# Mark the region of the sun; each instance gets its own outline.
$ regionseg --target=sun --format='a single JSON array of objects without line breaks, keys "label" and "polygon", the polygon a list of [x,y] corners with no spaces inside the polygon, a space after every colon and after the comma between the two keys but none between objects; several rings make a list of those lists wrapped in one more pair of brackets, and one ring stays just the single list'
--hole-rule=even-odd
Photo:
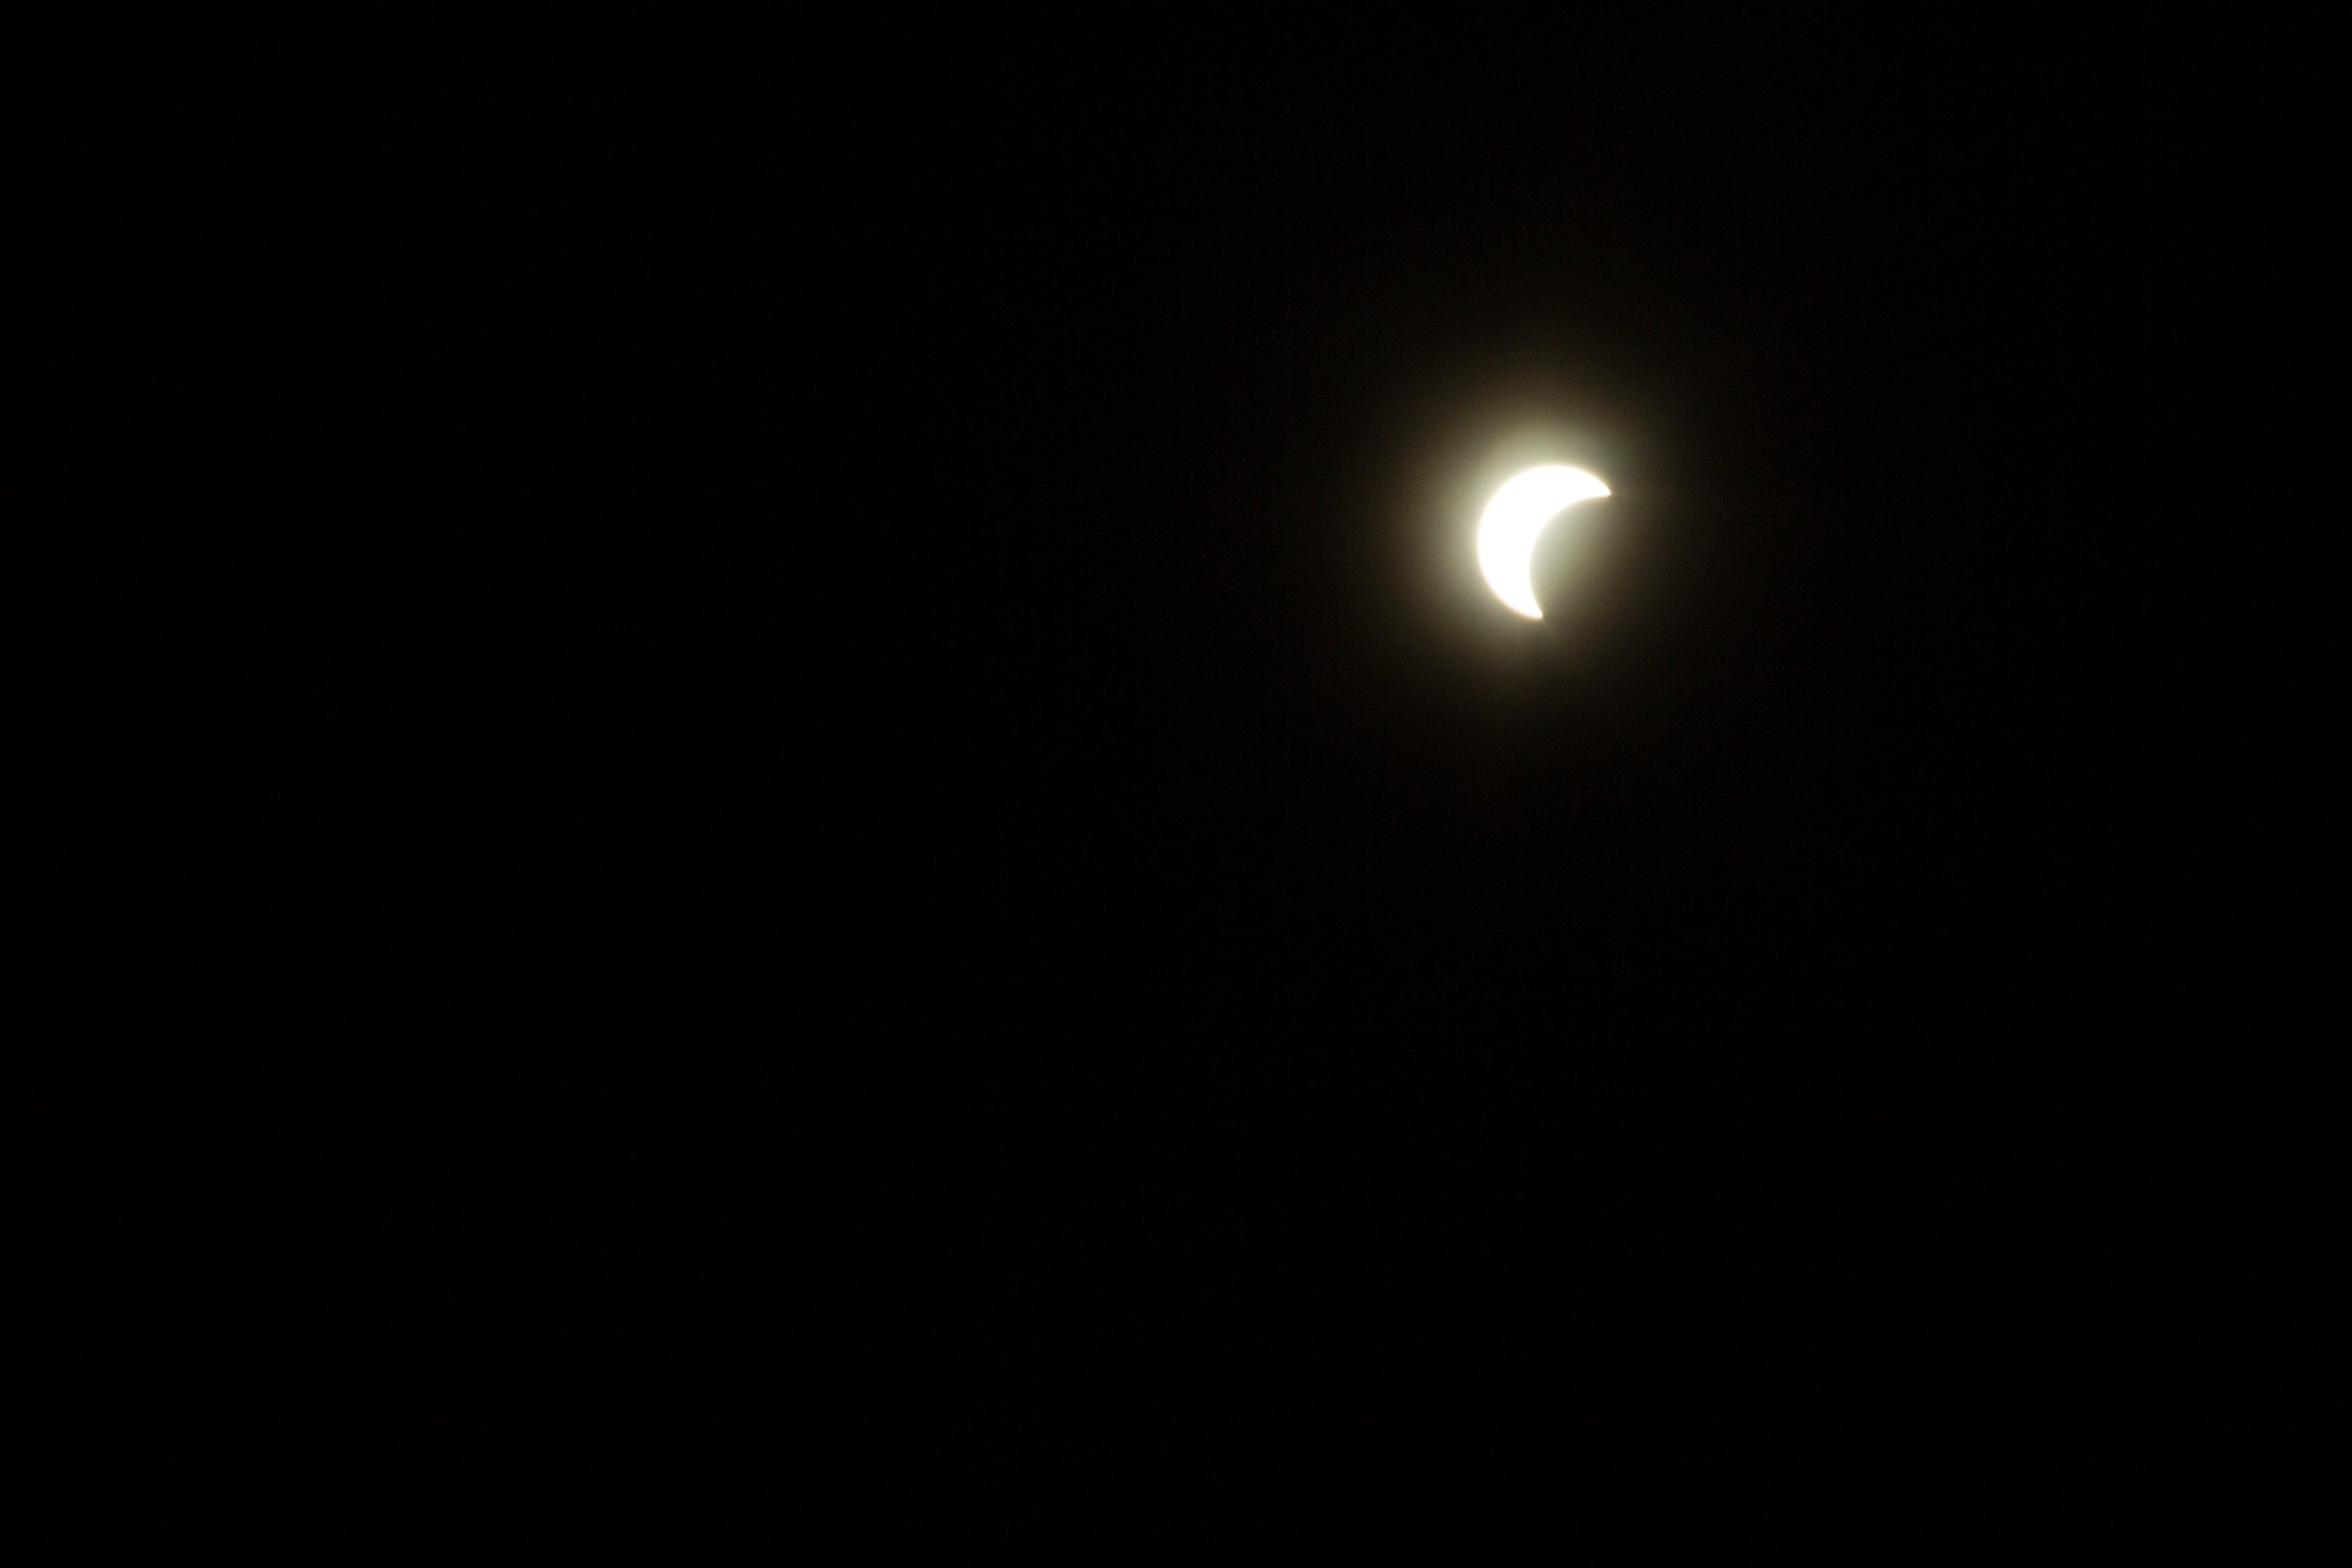
[{"label": "sun", "polygon": [[1476,552],[1483,576],[1496,596],[1517,614],[1538,620],[1544,614],[1534,595],[1530,576],[1531,557],[1538,537],[1562,510],[1574,503],[1612,494],[1607,485],[1583,469],[1563,465],[1546,465],[1524,470],[1501,485],[1486,508],[1477,531]]}]

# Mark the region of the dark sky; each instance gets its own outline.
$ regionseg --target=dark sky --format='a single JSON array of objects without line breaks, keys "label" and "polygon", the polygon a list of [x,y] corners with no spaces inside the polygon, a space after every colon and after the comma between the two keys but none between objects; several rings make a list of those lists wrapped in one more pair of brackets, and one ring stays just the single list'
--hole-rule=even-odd
[{"label": "dark sky", "polygon": [[[929,66],[805,100],[686,76],[604,103],[588,79],[551,88],[466,183],[441,263],[467,290],[460,358],[418,369],[467,460],[451,578],[486,658],[475,715],[518,793],[500,808],[560,868],[598,867],[578,898],[584,934],[646,919],[756,950],[871,940],[982,984],[1060,995],[1096,983],[1181,1011],[1188,965],[1220,971],[1281,937],[1347,973],[1424,972],[1422,943],[1503,950],[1538,988],[1600,931],[1668,968],[1801,970],[1843,942],[1937,942],[1940,904],[1977,896],[1977,854],[2070,679],[2047,647],[2065,507],[2083,363],[2120,292],[2092,294],[2061,220],[2102,198],[2083,140],[2053,134],[2063,98],[1895,51],[1761,37],[1675,48],[1570,31],[1553,50],[1390,38],[1336,48],[1177,36],[1095,72],[1045,52],[999,72]],[[1602,544],[1539,626],[1500,613],[1475,579],[1468,530],[1498,478],[1532,460],[1581,461],[1613,485]]]},{"label": "dark sky", "polygon": [[[385,539],[418,563],[412,658],[433,676],[414,794],[468,846],[434,893],[439,941],[513,998],[483,1103],[542,1130],[576,1235],[625,1231],[730,1300],[756,1288],[679,1237],[814,1235],[892,1286],[846,1297],[902,1338],[857,1407],[882,1423],[975,1421],[1045,1472],[1083,1471],[1090,1426],[1166,1401],[1176,1426],[1238,1401],[1286,1432],[1424,1334],[1457,1347],[1411,1398],[1517,1357],[1527,1378],[1583,1376],[1545,1322],[1606,1338],[1665,1313],[1707,1366],[1737,1360],[1703,1303],[1782,1298],[1948,1220],[2008,1167],[1963,1157],[1974,1117],[2031,1081],[2061,1121],[2094,1058],[2048,989],[2098,942],[2095,751],[2116,701],[2076,595],[2101,488],[2146,454],[2116,441],[2115,340],[2145,303],[2100,215],[2146,184],[2114,88],[1981,41],[1754,34],[1667,41],[1567,26],[1549,37],[1192,30],[1094,40],[992,31],[890,48],[765,37],[702,45],[677,67],[488,72],[467,103],[496,136],[418,135],[432,223],[388,240],[387,393],[446,466],[393,455]],[[1547,622],[1514,617],[1480,585],[1469,545],[1478,507],[1517,464],[1577,461],[1612,485],[1600,548],[1572,574],[1538,553]]]}]

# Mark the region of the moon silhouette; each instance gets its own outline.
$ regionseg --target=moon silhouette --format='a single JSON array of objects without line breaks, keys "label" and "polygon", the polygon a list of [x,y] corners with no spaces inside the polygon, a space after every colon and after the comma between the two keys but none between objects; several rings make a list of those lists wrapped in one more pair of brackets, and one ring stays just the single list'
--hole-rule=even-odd
[{"label": "moon silhouette", "polygon": [[1476,551],[1481,571],[1488,585],[1506,605],[1524,616],[1541,620],[1544,614],[1533,593],[1530,573],[1532,552],[1539,534],[1567,506],[1612,494],[1607,485],[1583,469],[1561,465],[1547,465],[1522,471],[1502,485],[1486,506],[1477,531]]}]

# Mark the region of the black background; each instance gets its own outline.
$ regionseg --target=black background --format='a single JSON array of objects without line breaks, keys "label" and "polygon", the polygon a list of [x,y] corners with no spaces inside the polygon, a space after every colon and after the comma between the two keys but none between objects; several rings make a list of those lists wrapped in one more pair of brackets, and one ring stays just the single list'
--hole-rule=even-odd
[{"label": "black background", "polygon": [[[2137,342],[2158,294],[2126,217],[2156,183],[2159,83],[2127,52],[1777,28],[1664,39],[1604,28],[1013,27],[871,38],[745,31],[655,47],[582,24],[337,106],[353,133],[308,177],[338,194],[283,265],[351,279],[288,361],[362,370],[320,413],[352,520],[321,548],[347,587],[310,613],[359,658],[341,703],[390,894],[353,946],[383,963],[396,1258],[385,1274],[441,1370],[416,1396],[454,1421],[488,1363],[526,1408],[593,1429],[683,1422],[714,1440],[695,1484],[759,1484],[786,1412],[824,1411],[824,1447],[877,1476],[908,1454],[958,1454],[1007,1507],[1073,1519],[1140,1473],[1278,1489],[1378,1453],[1443,1468],[1476,1446],[1525,1482],[1658,1459],[1743,1474],[1774,1453],[1933,1490],[1940,1461],[1897,1432],[2068,1428],[2073,1388],[2134,1342],[2087,1303],[2106,1258],[2148,1223],[2133,1109],[2167,1058],[2127,1022],[2178,979],[2134,970],[2130,933],[2179,866],[2137,857],[2159,809],[2118,781],[2117,738],[2163,688],[2112,563],[2149,457]],[[1470,531],[1494,483],[1538,460],[1582,462],[1613,486],[1592,553],[1538,552],[1544,623],[1502,611],[1475,577]]]}]

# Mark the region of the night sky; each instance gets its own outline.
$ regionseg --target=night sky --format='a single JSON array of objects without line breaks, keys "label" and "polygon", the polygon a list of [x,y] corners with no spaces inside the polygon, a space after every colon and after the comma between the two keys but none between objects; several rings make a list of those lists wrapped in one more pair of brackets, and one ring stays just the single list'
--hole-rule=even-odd
[{"label": "night sky", "polygon": [[[1267,1475],[1350,1444],[1405,1452],[1466,1421],[1499,1442],[1572,1403],[1618,1452],[1743,1454],[1785,1423],[1870,1424],[1900,1384],[1791,1371],[1872,1361],[1948,1310],[2000,1317],[1990,1257],[2075,1255],[1982,1219],[2081,1111],[2106,1057],[2086,993],[2122,883],[2096,756],[2123,706],[2083,571],[2144,447],[2122,431],[2117,348],[2146,304],[2101,216],[2147,188],[2125,100],[2004,46],[1780,32],[1664,40],[1572,26],[1544,34],[1171,28],[1088,40],[988,26],[887,48],[796,37],[710,39],[662,66],[487,68],[462,105],[492,136],[421,132],[398,153],[432,218],[384,240],[387,438],[381,529],[419,582],[387,689],[420,692],[397,771],[418,839],[414,938],[461,969],[465,1140],[512,1164],[519,1269],[595,1284],[580,1335],[680,1359],[611,1376],[751,1417],[795,1356],[823,1368],[845,1451],[971,1441],[1022,1508],[1100,1495],[1123,1452],[1182,1473]],[[1538,552],[1541,624],[1496,604],[1470,553],[1477,511],[1500,479],[1539,460],[1584,465],[1613,488],[1591,555]]]}]

